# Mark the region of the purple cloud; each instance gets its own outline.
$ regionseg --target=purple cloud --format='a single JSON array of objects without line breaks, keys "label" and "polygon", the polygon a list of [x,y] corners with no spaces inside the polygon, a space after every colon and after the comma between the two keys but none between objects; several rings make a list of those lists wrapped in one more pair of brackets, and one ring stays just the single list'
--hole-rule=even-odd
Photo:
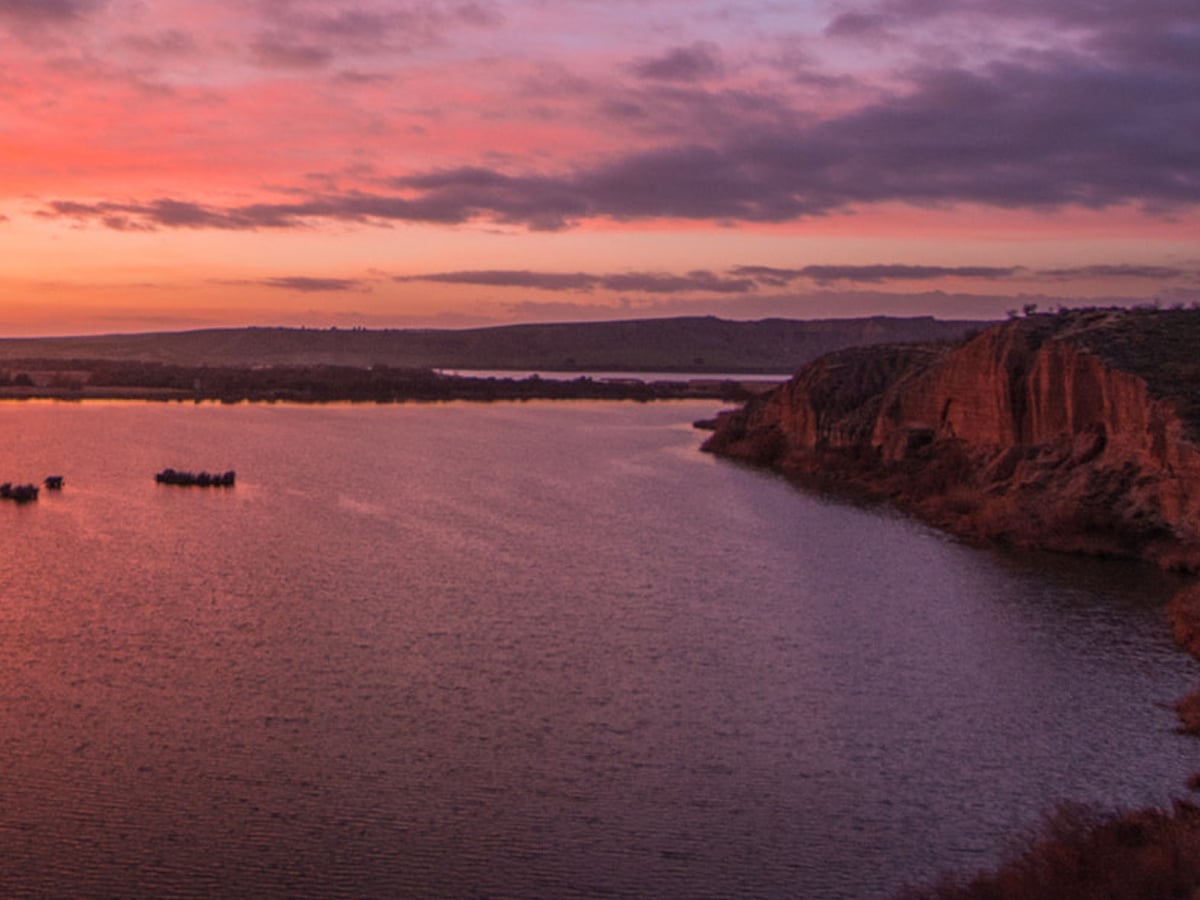
[{"label": "purple cloud", "polygon": [[956,267],[886,264],[869,265],[811,265],[795,271],[799,277],[810,279],[818,284],[824,285],[839,281],[874,284],[893,281],[921,281],[948,278],[960,278],[993,280],[1010,278],[1022,271],[1019,267],[997,267],[963,266]]},{"label": "purple cloud", "polygon": [[551,291],[590,291],[596,289],[624,292],[653,293],[664,294],[696,291],[733,294],[750,292],[757,288],[752,279],[739,277],[733,278],[719,276],[711,272],[700,270],[680,275],[650,272],[635,272],[615,274],[605,274],[540,272],[525,270],[477,270],[438,273],[398,277],[394,280],[405,282],[419,281],[501,287],[515,287]]},{"label": "purple cloud", "polygon": [[413,207],[420,210],[427,221],[462,222],[477,217],[490,218],[506,223],[526,225],[536,230],[556,230],[590,214],[588,198],[567,178],[548,176],[513,176],[481,167],[464,167],[451,170],[440,170],[394,179],[393,186],[418,192],[419,198]]},{"label": "purple cloud", "polygon": [[137,203],[53,201],[37,214],[43,218],[65,218],[80,221],[99,221],[106,226],[118,230],[142,230],[164,228],[238,230],[244,231],[307,227],[311,221],[327,220],[363,223],[386,223],[390,221],[428,222],[446,224],[462,221],[470,214],[469,210],[460,210],[453,203],[443,204],[409,200],[402,197],[349,193],[343,195],[317,196],[301,202],[269,204],[265,203],[223,208],[165,198],[143,203]]},{"label": "purple cloud", "polygon": [[790,269],[752,265],[745,265],[732,268],[729,273],[737,276],[751,279],[760,284],[772,287],[786,287],[799,278],[804,277],[802,269]]},{"label": "purple cloud", "polygon": [[411,282],[415,281],[497,287],[510,287],[554,291],[588,291],[594,289],[600,281],[599,276],[582,273],[568,273],[538,272],[526,270],[480,270],[437,273],[412,276],[397,276],[394,280],[401,282]]},{"label": "purple cloud", "polygon": [[838,15],[829,23],[824,32],[826,36],[836,38],[852,38],[856,39],[869,38],[873,39],[885,34],[887,19],[881,15],[850,11]]},{"label": "purple cloud", "polygon": [[709,271],[697,270],[681,275],[673,275],[657,273],[629,273],[603,276],[599,282],[603,288],[614,291],[654,293],[706,292],[730,294],[749,293],[757,288],[753,280],[744,278],[729,278],[718,276]]},{"label": "purple cloud", "polygon": [[137,53],[150,57],[175,58],[195,53],[197,49],[196,39],[190,34],[178,29],[170,29],[152,34],[131,34],[121,39],[121,44]]},{"label": "purple cloud", "polygon": [[362,291],[365,286],[364,282],[358,279],[327,278],[303,276],[282,276],[264,279],[256,283],[270,287],[305,293]]},{"label": "purple cloud", "polygon": [[334,55],[328,48],[316,44],[295,42],[283,37],[271,35],[261,37],[252,43],[251,49],[257,63],[266,68],[286,69],[290,68],[301,69],[320,68],[330,63]]},{"label": "purple cloud", "polygon": [[332,15],[321,16],[310,21],[307,27],[308,31],[334,38],[358,41],[374,41],[387,34],[402,23],[411,26],[416,16],[385,12],[377,12],[359,8],[344,10]]},{"label": "purple cloud", "polygon": [[739,130],[762,129],[788,130],[796,128],[797,114],[793,103],[781,96],[769,92],[725,87],[702,87],[688,83],[643,83],[635,88],[616,93],[599,91],[594,106],[600,117],[642,135],[657,138],[662,145],[679,142],[685,135],[713,135],[719,138]]},{"label": "purple cloud", "polygon": [[0,16],[10,18],[18,21],[36,24],[43,23],[65,22],[77,19],[101,7],[107,0],[0,0]]},{"label": "purple cloud", "polygon": [[1071,205],[1099,208],[1128,202],[1163,208],[1200,202],[1200,158],[1190,151],[1190,135],[1200,123],[1200,66],[1187,78],[1140,69],[1124,71],[1075,55],[1030,64],[994,63],[980,72],[948,68],[921,73],[912,91],[817,126],[806,136],[818,146],[841,153],[841,161],[821,167],[826,190],[841,203],[874,202],[886,199],[917,203],[970,202],[1009,208],[1043,209]]},{"label": "purple cloud", "polygon": [[895,24],[920,25],[939,18],[960,17],[1003,19],[1025,22],[1039,22],[1094,31],[1123,31],[1185,24],[1195,17],[1195,6],[1188,0],[1111,0],[1098,4],[1093,0],[1056,0],[1052,4],[1039,0],[956,0],[952,3],[941,0],[884,0],[866,7],[869,11],[863,15],[880,17]]},{"label": "purple cloud", "polygon": [[1103,279],[1124,278],[1163,281],[1196,276],[1196,271],[1175,267],[1123,264],[1101,264],[1069,268],[1062,268],[1042,270],[1038,274],[1046,278],[1059,279],[1099,278]]},{"label": "purple cloud", "polygon": [[310,67],[323,64],[340,53],[355,54],[379,51],[410,52],[418,48],[446,43],[452,30],[460,28],[494,28],[503,23],[503,17],[497,5],[489,2],[446,3],[433,1],[401,3],[359,3],[350,8],[330,11],[331,3],[284,2],[261,4],[270,37],[258,40],[253,48],[261,63],[273,67]]},{"label": "purple cloud", "polygon": [[1099,59],[1154,68],[1171,67],[1195,73],[1197,43],[1200,37],[1195,4],[1188,0],[1109,0],[1100,4],[1092,0],[957,0],[952,4],[939,0],[881,0],[841,12],[826,29],[826,35],[869,40],[895,29],[925,30],[940,21],[957,20],[976,32],[985,33],[998,25],[1015,24],[1065,38],[1063,46],[1074,40]]},{"label": "purple cloud", "polygon": [[1020,267],[946,266],[932,266],[889,264],[870,264],[866,265],[813,265],[797,268],[782,268],[758,266],[741,266],[731,269],[729,274],[750,278],[763,285],[774,287],[785,287],[798,280],[805,279],[821,284],[843,281],[859,283],[880,283],[890,281],[921,281],[948,278],[964,278],[994,280],[1012,278],[1025,270]]},{"label": "purple cloud", "polygon": [[719,49],[716,45],[706,42],[698,42],[686,47],[677,47],[660,56],[640,60],[631,67],[634,74],[641,78],[665,81],[694,82],[720,77],[724,72]]},{"label": "purple cloud", "polygon": [[113,202],[85,203],[70,201],[52,201],[48,208],[37,213],[42,218],[65,218],[83,221],[96,220],[115,230],[146,230],[160,228],[251,230],[268,227],[292,227],[302,224],[295,212],[286,212],[283,207],[256,206],[228,209],[218,209],[191,202],[162,198],[146,203],[121,203]]},{"label": "purple cloud", "polygon": [[481,28],[496,28],[503,24],[504,17],[496,2],[480,2],[473,0],[473,2],[461,2],[454,5],[452,12],[454,19],[459,22]]},{"label": "purple cloud", "polygon": [[[599,289],[617,292],[664,294],[703,292],[723,294],[747,294],[762,288],[784,288],[799,280],[810,280],[822,285],[840,281],[877,284],[892,281],[923,281],[950,278],[997,280],[1011,278],[1025,271],[1020,267],[877,265],[814,265],[797,268],[780,268],[750,265],[733,267],[724,274],[701,270],[680,274],[641,272],[610,274],[541,272],[526,270],[471,270],[396,277],[396,281],[406,282],[419,281],[501,287],[514,287],[552,291],[589,291]],[[1122,271],[1136,267],[1104,267]]]}]

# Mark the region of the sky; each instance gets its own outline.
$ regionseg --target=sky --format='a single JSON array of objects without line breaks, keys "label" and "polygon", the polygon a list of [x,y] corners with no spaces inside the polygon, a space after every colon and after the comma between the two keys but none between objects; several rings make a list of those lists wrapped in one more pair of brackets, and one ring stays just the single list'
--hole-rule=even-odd
[{"label": "sky", "polygon": [[991,320],[1021,307],[1200,302],[1200,3],[1187,0],[139,0],[0,0],[0,335],[130,332],[235,325],[456,328],[513,322],[712,315],[735,319],[913,315]]}]

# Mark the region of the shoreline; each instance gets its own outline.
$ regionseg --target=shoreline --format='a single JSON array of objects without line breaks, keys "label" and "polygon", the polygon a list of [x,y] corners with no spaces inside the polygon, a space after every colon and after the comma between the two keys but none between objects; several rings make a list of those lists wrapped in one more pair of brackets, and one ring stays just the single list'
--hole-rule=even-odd
[{"label": "shoreline", "polygon": [[[1200,574],[1200,370],[1195,367],[1192,337],[1200,334],[1200,314],[1189,310],[1149,311],[1086,310],[1029,316],[994,326],[959,346],[891,346],[839,351],[807,365],[786,385],[699,425],[713,430],[702,449],[742,464],[777,472],[796,485],[841,500],[880,503],[977,546],[1028,549],[1148,563],[1183,576]],[[1017,900],[1030,897],[1105,897],[1113,900],[1200,895],[1200,803],[1176,795],[1168,809],[1150,807],[1112,812],[1060,805],[1018,852],[986,871],[953,873],[940,883],[904,890],[898,896],[934,900]],[[1180,649],[1200,661],[1200,580],[1183,580],[1161,614]],[[1200,738],[1199,688],[1172,704],[1179,734]],[[1200,792],[1200,764],[1194,773],[1173,790]]]},{"label": "shoreline", "polygon": [[418,402],[495,402],[522,400],[602,400],[648,402],[671,400],[709,400],[738,403],[775,386],[773,382],[740,381],[735,379],[633,380],[594,381],[586,378],[565,381],[533,377],[522,379],[468,378],[459,376],[439,376],[437,380],[418,383],[351,384],[313,382],[303,385],[270,386],[253,384],[253,377],[241,386],[224,385],[208,389],[156,386],[108,385],[59,386],[47,385],[20,386],[0,385],[0,403],[46,400],[64,402],[111,401],[218,403],[294,403],[307,405],[345,402],[383,404]]},{"label": "shoreline", "polygon": [[[944,874],[936,883],[906,886],[896,893],[895,900],[1022,900],[1033,897],[1102,897],[1114,900],[1200,896],[1200,805],[1190,799],[1175,798],[1169,808],[1154,807],[1109,811],[1073,804],[1060,804],[1047,814],[1038,832],[1022,841],[1023,849],[988,870]],[[1200,582],[1193,582],[1178,589],[1167,604],[1165,615],[1178,648],[1200,662]],[[1178,701],[1173,707],[1180,723],[1175,733],[1200,739],[1200,688]],[[1200,769],[1183,784],[1188,791],[1200,793]]]}]

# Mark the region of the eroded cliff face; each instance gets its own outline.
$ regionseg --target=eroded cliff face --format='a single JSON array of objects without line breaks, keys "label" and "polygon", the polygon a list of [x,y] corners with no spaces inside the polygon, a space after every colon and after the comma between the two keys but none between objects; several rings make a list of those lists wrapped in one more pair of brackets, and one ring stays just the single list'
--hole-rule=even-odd
[{"label": "eroded cliff face", "polygon": [[[958,347],[899,346],[862,348],[830,354],[804,368],[787,384],[722,417],[704,449],[755,464],[771,466],[806,484],[886,498],[936,524],[972,538],[1066,551],[1144,558],[1172,568],[1200,570],[1200,448],[1188,432],[1195,424],[1183,415],[1193,385],[1176,385],[1104,358],[1106,348],[1127,346],[1114,335],[1135,319],[1146,334],[1144,316],[1189,314],[1105,310],[1034,316],[997,325]],[[1138,360],[1156,358],[1152,340],[1138,345]],[[1200,330],[1200,311],[1186,321]]]}]

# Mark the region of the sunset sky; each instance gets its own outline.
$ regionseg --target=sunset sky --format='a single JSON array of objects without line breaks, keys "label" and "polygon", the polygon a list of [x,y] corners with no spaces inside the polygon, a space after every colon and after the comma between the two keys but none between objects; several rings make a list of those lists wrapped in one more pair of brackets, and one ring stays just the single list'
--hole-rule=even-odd
[{"label": "sunset sky", "polygon": [[160,330],[236,324],[397,327],[712,314],[732,318],[852,316],[875,313],[992,319],[1019,305],[1200,301],[1200,4],[1191,0],[411,0],[0,0],[0,335]]}]

